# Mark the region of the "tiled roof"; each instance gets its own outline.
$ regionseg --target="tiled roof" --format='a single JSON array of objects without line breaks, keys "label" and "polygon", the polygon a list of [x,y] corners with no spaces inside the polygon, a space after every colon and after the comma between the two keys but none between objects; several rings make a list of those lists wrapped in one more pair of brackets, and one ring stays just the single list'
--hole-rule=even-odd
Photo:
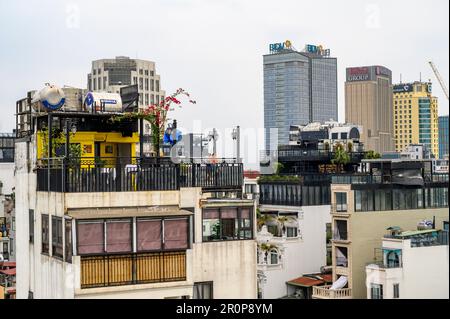
[{"label": "tiled roof", "polygon": [[[288,284],[307,287],[322,285],[327,283],[332,282],[332,275],[330,274],[322,274],[320,275],[316,275],[317,279],[311,277],[305,276],[300,277],[287,282]],[[323,279],[318,279],[321,278]]]}]

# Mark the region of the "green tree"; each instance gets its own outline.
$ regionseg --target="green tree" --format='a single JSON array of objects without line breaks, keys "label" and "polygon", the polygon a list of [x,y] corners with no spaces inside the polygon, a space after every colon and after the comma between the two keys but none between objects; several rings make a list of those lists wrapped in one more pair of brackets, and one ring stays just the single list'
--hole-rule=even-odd
[{"label": "green tree", "polygon": [[257,223],[258,231],[260,231],[262,227],[262,226],[266,225],[266,224],[274,219],[271,215],[267,214],[259,214],[261,215],[257,216]]},{"label": "green tree", "polygon": [[381,158],[381,155],[379,153],[372,150],[368,150],[370,151],[367,151],[364,158],[367,159],[377,159]]},{"label": "green tree", "polygon": [[337,144],[335,148],[333,159],[331,160],[332,164],[336,165],[336,167],[339,174],[342,170],[343,165],[348,164],[350,161],[350,157],[348,153],[341,144]]}]

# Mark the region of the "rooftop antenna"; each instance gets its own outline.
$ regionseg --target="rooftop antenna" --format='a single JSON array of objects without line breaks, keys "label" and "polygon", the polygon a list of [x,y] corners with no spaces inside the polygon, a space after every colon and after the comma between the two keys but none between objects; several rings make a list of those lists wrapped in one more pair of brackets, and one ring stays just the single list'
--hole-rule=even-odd
[{"label": "rooftop antenna", "polygon": [[400,72],[400,84],[402,84],[402,74]]},{"label": "rooftop antenna", "polygon": [[420,76],[419,79],[421,83],[422,81],[422,73],[420,71]]}]

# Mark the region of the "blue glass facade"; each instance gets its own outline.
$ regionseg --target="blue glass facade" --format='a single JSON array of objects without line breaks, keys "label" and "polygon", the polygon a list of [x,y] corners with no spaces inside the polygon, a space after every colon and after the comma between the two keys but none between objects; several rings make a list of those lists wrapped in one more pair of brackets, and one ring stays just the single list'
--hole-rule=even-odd
[{"label": "blue glass facade", "polygon": [[[272,149],[277,145],[289,144],[289,129],[291,125],[307,124],[312,121],[318,121],[337,120],[337,63],[335,58],[325,58],[318,56],[313,56],[290,50],[286,50],[279,53],[264,55],[264,124],[266,132],[266,150]],[[271,129],[277,129],[278,139],[271,133]],[[271,138],[274,144],[270,145]]]},{"label": "blue glass facade", "polygon": [[431,121],[431,117],[430,98],[420,98],[419,101],[419,143],[424,144],[431,150],[432,148],[432,140]]},{"label": "blue glass facade", "polygon": [[447,115],[445,116],[441,116],[438,118],[439,134],[439,158],[442,159],[447,155],[448,157],[449,153],[449,116]]}]

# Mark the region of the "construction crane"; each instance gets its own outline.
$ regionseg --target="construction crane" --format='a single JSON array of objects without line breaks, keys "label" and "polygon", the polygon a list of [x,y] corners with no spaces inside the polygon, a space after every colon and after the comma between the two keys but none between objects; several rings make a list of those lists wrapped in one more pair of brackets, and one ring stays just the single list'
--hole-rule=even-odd
[{"label": "construction crane", "polygon": [[442,89],[447,98],[448,101],[449,99],[449,93],[447,88],[439,72],[436,67],[432,61],[429,61],[429,63],[438,81],[439,82]]}]

